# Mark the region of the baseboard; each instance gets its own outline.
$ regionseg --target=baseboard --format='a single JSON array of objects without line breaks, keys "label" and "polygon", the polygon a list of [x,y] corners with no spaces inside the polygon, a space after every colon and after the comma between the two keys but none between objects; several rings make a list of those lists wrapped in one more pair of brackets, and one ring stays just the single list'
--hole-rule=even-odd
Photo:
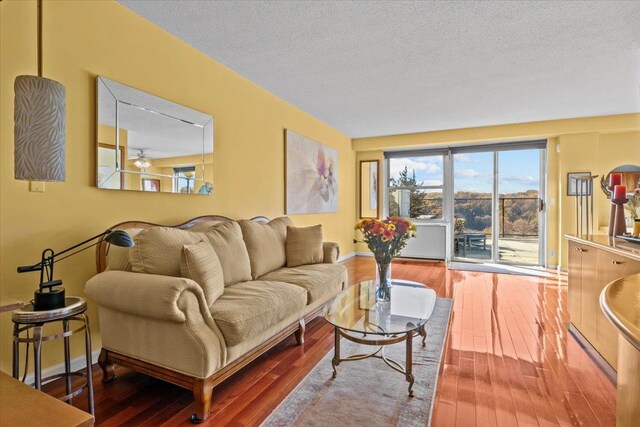
[{"label": "baseboard", "polygon": [[355,256],[373,257],[374,256],[372,252],[368,252],[368,251],[366,252],[354,252]]},{"label": "baseboard", "polygon": [[[61,374],[65,372],[64,363],[64,362],[42,369],[42,379],[50,376],[55,375]],[[77,357],[71,360],[71,371],[75,372],[85,368],[85,355]],[[34,386],[35,382],[35,376],[33,372],[26,376],[25,383]],[[97,350],[92,353],[92,364],[96,364],[101,350]],[[30,354],[30,364],[32,367],[32,354]],[[23,369],[24,365],[19,368]]]},{"label": "baseboard", "polygon": [[357,254],[357,252],[352,252],[345,255],[341,256],[338,258],[338,262],[341,262],[347,260],[356,256]]},{"label": "baseboard", "polygon": [[590,357],[607,377],[611,380],[614,385],[617,385],[617,373],[615,370],[581,333],[573,324],[569,323],[569,331],[579,344],[587,353]]},{"label": "baseboard", "polygon": [[[430,262],[440,262],[445,261],[445,260],[438,258],[423,258],[406,256],[402,256],[395,259],[401,259],[415,261],[419,262],[423,261]],[[355,256],[362,257],[372,257],[375,255],[371,252],[355,252]]]}]

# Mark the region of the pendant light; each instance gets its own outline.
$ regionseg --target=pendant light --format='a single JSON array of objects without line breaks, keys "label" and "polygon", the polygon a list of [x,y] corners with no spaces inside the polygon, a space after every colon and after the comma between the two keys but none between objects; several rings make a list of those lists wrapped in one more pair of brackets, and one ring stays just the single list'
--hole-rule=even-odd
[{"label": "pendant light", "polygon": [[42,77],[42,0],[37,0],[37,50],[38,76],[22,75],[16,77],[14,85],[15,94],[14,115],[14,157],[15,179],[22,180],[45,181],[65,181],[66,176],[65,165],[65,132],[66,110],[65,102],[66,92],[62,83]]}]

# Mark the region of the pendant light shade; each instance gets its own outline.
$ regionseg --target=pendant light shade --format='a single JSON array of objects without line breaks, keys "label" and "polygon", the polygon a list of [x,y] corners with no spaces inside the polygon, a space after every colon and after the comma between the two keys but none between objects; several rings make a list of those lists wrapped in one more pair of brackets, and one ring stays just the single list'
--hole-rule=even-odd
[{"label": "pendant light shade", "polygon": [[65,165],[65,123],[66,111],[65,98],[66,92],[64,86],[58,82],[43,77],[22,75],[16,77],[14,86],[15,92],[14,127],[15,159],[15,179],[22,180],[47,181],[65,181],[66,176]]}]

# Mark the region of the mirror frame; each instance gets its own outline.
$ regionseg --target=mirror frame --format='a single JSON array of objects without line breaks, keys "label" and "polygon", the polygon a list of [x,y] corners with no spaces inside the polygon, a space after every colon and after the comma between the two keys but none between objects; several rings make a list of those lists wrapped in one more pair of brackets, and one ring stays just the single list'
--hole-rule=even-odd
[{"label": "mirror frame", "polygon": [[[199,127],[203,129],[202,152],[195,155],[201,157],[203,179],[194,180],[194,185],[198,181],[202,181],[202,186],[208,185],[209,193],[201,193],[194,187],[194,191],[186,194],[191,195],[213,195],[213,173],[209,182],[204,178],[205,166],[205,156],[210,153],[205,152],[204,147],[209,138],[212,147],[211,156],[215,149],[215,119],[212,115],[187,106],[139,89],[101,75],[96,75],[96,108],[95,112],[96,124],[95,144],[96,148],[96,177],[95,184],[97,189],[125,191],[134,191],[148,193],[157,193],[161,191],[145,191],[142,187],[142,180],[157,180],[161,178],[169,178],[174,179],[173,175],[154,173],[148,173],[127,169],[125,153],[121,146],[120,141],[118,110],[116,106],[115,129],[115,145],[100,142],[99,130],[100,122],[100,84],[102,83],[109,92],[117,104],[122,103],[185,123]],[[132,104],[117,97],[109,87],[108,82],[112,82],[147,96],[187,109],[204,116],[207,121],[199,122],[188,120],[149,108]],[[116,153],[116,168],[114,172],[120,175],[120,189],[101,187],[98,177],[98,156],[99,148],[112,149],[117,153],[120,149],[120,159]],[[139,175],[141,180],[141,189],[125,188],[125,173],[130,176]],[[184,194],[179,192],[170,191],[162,193],[173,194]]]},{"label": "mirror frame", "polygon": [[[377,218],[376,219],[381,217],[381,210],[382,206],[380,198],[381,188],[380,189],[381,176],[380,161],[376,159],[374,160],[359,160],[359,167],[358,171],[359,175],[359,183],[358,181],[359,189],[358,193],[359,195],[359,219]],[[376,211],[376,217],[368,216],[363,216],[363,202],[364,204],[363,195],[363,183],[362,168],[364,163],[376,164],[376,176],[377,180],[376,197],[377,202]]]}]

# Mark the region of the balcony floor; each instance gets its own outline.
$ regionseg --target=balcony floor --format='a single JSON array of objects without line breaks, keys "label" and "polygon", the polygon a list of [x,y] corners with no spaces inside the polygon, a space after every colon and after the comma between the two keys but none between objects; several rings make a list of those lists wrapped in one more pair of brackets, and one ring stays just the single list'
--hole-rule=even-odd
[{"label": "balcony floor", "polygon": [[[499,260],[511,263],[527,265],[538,265],[539,261],[538,257],[539,241],[537,238],[499,238]],[[455,250],[455,257],[462,260],[491,260],[491,254],[492,246],[489,238],[487,238],[486,250],[481,243],[475,243],[466,248],[465,254],[460,250]]]}]

